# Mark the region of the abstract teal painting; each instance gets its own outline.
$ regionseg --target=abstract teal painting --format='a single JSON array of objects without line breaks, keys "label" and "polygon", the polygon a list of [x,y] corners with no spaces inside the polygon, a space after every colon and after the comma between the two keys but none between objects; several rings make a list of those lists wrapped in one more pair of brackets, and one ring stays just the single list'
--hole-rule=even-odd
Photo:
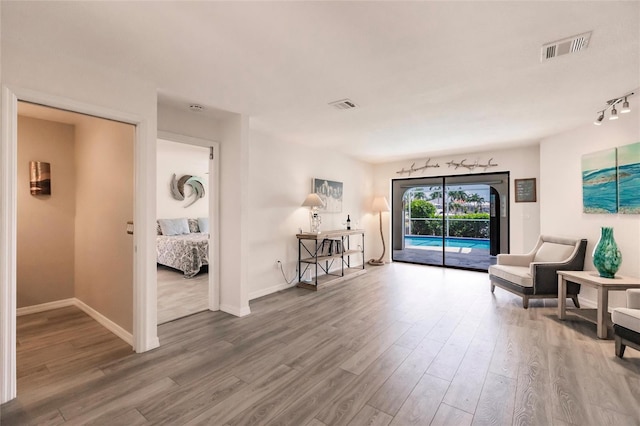
[{"label": "abstract teal painting", "polygon": [[618,176],[618,210],[620,213],[633,214],[640,214],[640,142],[634,144],[618,147],[617,152]]},{"label": "abstract teal painting", "polygon": [[584,155],[582,157],[582,176],[583,198],[583,213],[616,213],[618,205],[617,198],[617,175],[616,148],[606,150]]}]

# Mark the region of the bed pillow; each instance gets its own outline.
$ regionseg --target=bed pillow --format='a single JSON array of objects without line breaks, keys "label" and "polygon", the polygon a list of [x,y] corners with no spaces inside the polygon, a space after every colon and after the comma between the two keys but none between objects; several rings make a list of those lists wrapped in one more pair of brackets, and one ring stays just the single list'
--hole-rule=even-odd
[{"label": "bed pillow", "polygon": [[207,233],[207,235],[210,231],[209,226],[209,219],[207,218],[198,218],[198,226],[201,233]]},{"label": "bed pillow", "polygon": [[187,234],[190,234],[187,218],[180,218],[178,219],[159,219],[158,221],[163,235],[167,236]]},{"label": "bed pillow", "polygon": [[159,221],[157,221],[157,235],[162,235],[162,232]]},{"label": "bed pillow", "polygon": [[190,233],[199,233],[200,231],[199,227],[199,223],[197,219],[193,219],[189,218],[188,220],[188,224]]}]

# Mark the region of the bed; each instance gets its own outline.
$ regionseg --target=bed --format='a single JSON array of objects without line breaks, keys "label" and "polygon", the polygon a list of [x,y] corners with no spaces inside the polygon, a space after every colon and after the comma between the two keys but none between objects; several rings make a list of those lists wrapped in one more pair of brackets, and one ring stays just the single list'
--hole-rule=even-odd
[{"label": "bed", "polygon": [[[209,233],[191,232],[183,234],[171,235],[164,235],[159,225],[158,230],[156,249],[157,249],[157,263],[166,266],[182,271],[185,278],[191,278],[198,274],[202,267],[209,264],[208,254],[209,250]],[[197,231],[191,225],[190,230]]]}]

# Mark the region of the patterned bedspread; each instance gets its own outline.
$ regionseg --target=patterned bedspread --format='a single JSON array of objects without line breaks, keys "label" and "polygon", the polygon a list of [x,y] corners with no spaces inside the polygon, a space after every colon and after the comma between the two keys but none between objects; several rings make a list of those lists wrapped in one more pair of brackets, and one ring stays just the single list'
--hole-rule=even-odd
[{"label": "patterned bedspread", "polygon": [[196,275],[200,270],[203,265],[208,265],[208,250],[209,234],[194,233],[190,234],[171,236],[157,235],[157,263],[183,271],[185,278],[190,278]]}]

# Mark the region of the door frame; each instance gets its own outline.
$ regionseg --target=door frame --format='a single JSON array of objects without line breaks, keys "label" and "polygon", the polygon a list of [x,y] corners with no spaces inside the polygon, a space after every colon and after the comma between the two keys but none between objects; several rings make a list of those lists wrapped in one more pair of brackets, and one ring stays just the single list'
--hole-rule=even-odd
[{"label": "door frame", "polygon": [[208,308],[211,312],[220,310],[220,265],[219,261],[220,249],[219,195],[220,173],[220,146],[219,142],[172,133],[164,131],[157,131],[157,139],[212,149],[211,155],[214,157],[209,159],[209,177],[208,181],[209,193],[209,204],[208,213],[210,228],[210,235],[215,236],[209,240],[209,261],[208,284]]},{"label": "door frame", "polygon": [[28,89],[2,85],[2,128],[0,154],[0,353],[0,404],[13,399],[17,396],[16,357],[16,307],[17,303],[16,280],[17,158],[17,121],[19,100],[130,124],[136,126],[134,148],[134,218],[135,230],[133,237],[134,251],[133,302],[133,349],[137,352],[144,352],[159,347],[157,332],[157,301],[155,257],[155,191],[156,183],[155,170],[156,144],[148,142],[154,140],[156,131],[149,119],[141,116]]}]

